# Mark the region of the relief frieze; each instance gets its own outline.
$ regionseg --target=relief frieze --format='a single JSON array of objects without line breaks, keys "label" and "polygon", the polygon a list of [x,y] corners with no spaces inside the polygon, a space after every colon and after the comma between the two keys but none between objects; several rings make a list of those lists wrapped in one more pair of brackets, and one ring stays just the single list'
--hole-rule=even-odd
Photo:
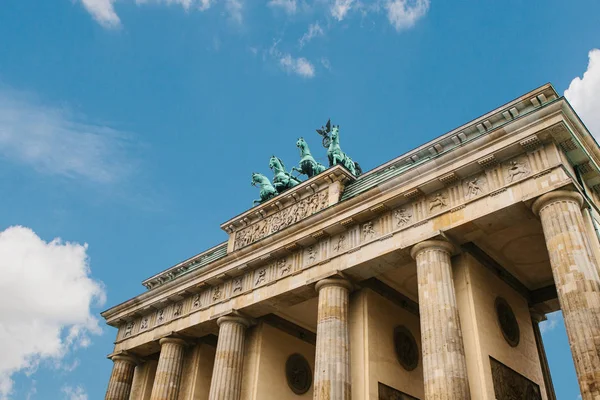
[{"label": "relief frieze", "polygon": [[465,194],[466,199],[472,199],[483,194],[488,191],[487,184],[487,180],[484,174],[478,176],[474,176],[464,181],[463,183]]},{"label": "relief frieze", "polygon": [[367,241],[375,238],[377,234],[375,230],[373,221],[368,221],[370,222],[364,223],[362,229],[363,241]]},{"label": "relief frieze", "polygon": [[307,264],[312,264],[316,262],[317,260],[317,254],[316,245],[310,245],[306,250]]},{"label": "relief frieze", "polygon": [[161,309],[157,311],[156,323],[157,325],[162,324],[165,320],[165,309]]},{"label": "relief frieze", "polygon": [[234,294],[243,290],[242,283],[243,285],[243,281],[241,277],[237,277],[239,278],[234,278],[232,284],[233,290],[232,290]]},{"label": "relief frieze", "polygon": [[183,302],[180,302],[176,303],[173,313],[173,317],[177,317],[182,315],[183,311]]},{"label": "relief frieze", "polygon": [[279,272],[279,276],[282,276],[290,272],[292,266],[288,263],[286,258],[282,258],[276,261],[276,268]]},{"label": "relief frieze", "polygon": [[328,191],[324,190],[306,198],[293,205],[278,212],[250,226],[240,230],[235,234],[234,249],[238,249],[253,243],[269,235],[277,232],[327,207],[329,203],[328,195]]},{"label": "relief frieze", "polygon": [[514,159],[505,164],[506,178],[506,182],[509,183],[519,180],[530,175],[531,171],[528,160],[524,157],[519,157],[521,158]]},{"label": "relief frieze", "polygon": [[142,331],[148,329],[149,325],[149,316],[144,316],[141,321],[140,326],[140,331]]},{"label": "relief frieze", "polygon": [[406,225],[411,222],[412,218],[412,213],[407,210],[407,208],[400,208],[395,210],[394,211],[394,217],[396,224],[395,226],[398,228],[402,227]]},{"label": "relief frieze", "polygon": [[438,192],[430,199],[429,204],[429,211],[431,212],[438,211],[447,207],[448,207],[448,201],[446,195],[442,192]]},{"label": "relief frieze", "polygon": [[[456,182],[446,188],[418,198],[412,198],[407,202],[368,221],[348,226],[346,230],[333,236],[324,235],[312,236],[317,241],[305,247],[297,245],[285,249],[289,252],[285,257],[272,258],[263,256],[259,261],[261,265],[244,271],[243,275],[232,277],[213,286],[209,284],[199,292],[190,294],[188,298],[157,309],[155,314],[138,317],[135,321],[126,322],[121,325],[122,339],[129,339],[137,334],[146,332],[176,318],[211,307],[213,305],[247,293],[251,290],[272,284],[296,272],[313,267],[329,259],[361,248],[363,244],[376,239],[391,237],[400,230],[419,226],[428,222],[436,214],[463,209],[470,201],[486,196],[491,196],[525,177],[534,176],[541,172],[537,164],[531,161],[525,155],[497,164],[501,179],[504,172],[504,185],[498,186],[494,184],[487,172],[481,172]],[[236,249],[262,238],[326,207],[328,199],[328,191],[322,191],[237,232],[235,242]],[[536,157],[543,161],[543,155],[531,153]],[[539,162],[540,166],[548,167],[544,162]],[[387,391],[385,396],[396,396]],[[536,152],[544,152],[539,148]]]},{"label": "relief frieze", "polygon": [[199,293],[197,294],[195,294],[192,300],[192,308],[197,308],[201,307],[202,303],[201,302],[201,297]]}]

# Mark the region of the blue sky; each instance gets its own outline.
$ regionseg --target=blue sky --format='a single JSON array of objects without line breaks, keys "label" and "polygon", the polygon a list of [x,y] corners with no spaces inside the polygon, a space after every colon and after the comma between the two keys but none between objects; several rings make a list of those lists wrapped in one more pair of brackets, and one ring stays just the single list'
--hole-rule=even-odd
[{"label": "blue sky", "polygon": [[[561,94],[570,87],[568,97],[594,134],[600,135],[600,50],[599,1],[509,1],[498,2],[419,0],[259,0],[2,0],[0,8],[0,236],[0,315],[0,341],[5,358],[0,361],[0,399],[102,399],[112,364],[105,356],[111,351],[115,331],[100,322],[98,312],[143,292],[142,280],[227,238],[218,225],[248,208],[258,191],[249,185],[251,171],[268,172],[268,158],[275,153],[290,165],[298,160],[295,140],[302,135],[325,163],[315,130],[330,117],[341,126],[342,148],[368,170],[549,81]],[[576,399],[579,393],[562,321],[556,314],[544,329],[544,337],[559,399]]]}]

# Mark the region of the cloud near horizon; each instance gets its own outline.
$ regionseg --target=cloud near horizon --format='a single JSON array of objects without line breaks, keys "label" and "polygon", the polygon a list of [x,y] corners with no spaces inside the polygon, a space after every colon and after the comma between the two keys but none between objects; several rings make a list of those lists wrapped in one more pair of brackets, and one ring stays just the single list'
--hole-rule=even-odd
[{"label": "cloud near horizon", "polygon": [[[104,285],[92,278],[86,244],[64,242],[58,238],[46,243],[30,229],[22,226],[12,226],[0,232],[0,308],[2,319],[0,326],[0,343],[4,344],[0,361],[0,400],[7,400],[12,391],[12,376],[19,372],[34,373],[45,361],[67,372],[77,366],[77,362],[63,368],[62,362],[67,355],[78,348],[87,347],[90,343],[89,334],[102,334],[98,319],[91,310],[91,306],[102,306],[106,298]],[[76,388],[71,390],[72,399],[85,399],[85,393]]]},{"label": "cloud near horizon", "polygon": [[568,88],[564,93],[565,96],[586,125],[589,130],[596,140],[600,143],[600,49],[592,49],[588,54],[589,62],[586,70],[581,78],[577,77],[573,79]]}]

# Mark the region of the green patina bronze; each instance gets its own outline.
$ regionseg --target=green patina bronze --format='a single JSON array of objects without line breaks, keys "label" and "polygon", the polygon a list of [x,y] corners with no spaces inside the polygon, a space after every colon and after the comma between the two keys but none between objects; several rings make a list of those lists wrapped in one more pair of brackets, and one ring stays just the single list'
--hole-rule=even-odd
[{"label": "green patina bronze", "polygon": [[296,171],[301,174],[306,175],[310,178],[326,170],[326,167],[315,160],[311,154],[307,143],[302,137],[297,140],[296,145],[300,150],[301,159],[299,163],[299,168],[293,167],[291,172]]},{"label": "green patina bronze", "polygon": [[339,126],[335,126],[331,126],[330,133],[330,139],[327,154],[329,161],[330,167],[334,166],[339,164],[343,166],[351,173],[356,176],[362,175],[362,171],[358,163],[353,161],[351,158],[342,151],[339,142]]},{"label": "green patina bronze", "polygon": [[262,174],[258,173],[252,173],[252,180],[251,184],[254,186],[258,186],[260,190],[259,194],[261,199],[254,200],[253,204],[256,205],[264,202],[269,200],[277,195],[278,193],[274,186],[271,183],[267,177]]},{"label": "green patina bronze", "polygon": [[285,170],[285,166],[282,160],[275,156],[271,156],[269,164],[269,168],[274,172],[273,185],[279,194],[280,193],[297,185],[301,182]]},{"label": "green patina bronze", "polygon": [[[271,156],[269,164],[269,168],[274,172],[273,183],[263,174],[257,173],[252,173],[252,185],[260,188],[260,199],[254,201],[254,205],[260,204],[301,183],[301,181],[286,171],[284,163],[277,156]],[[358,176],[363,173],[358,163],[353,161],[349,156],[342,151],[339,142],[339,126],[332,125],[330,120],[328,120],[326,126],[317,129],[317,133],[323,137],[322,143],[324,147],[328,149],[327,154],[329,161],[329,167],[337,165],[341,165],[354,175]],[[319,174],[327,169],[325,166],[317,162],[311,154],[307,143],[302,137],[297,140],[296,145],[300,150],[301,159],[297,168],[293,167],[291,172],[296,171],[311,178]]]}]

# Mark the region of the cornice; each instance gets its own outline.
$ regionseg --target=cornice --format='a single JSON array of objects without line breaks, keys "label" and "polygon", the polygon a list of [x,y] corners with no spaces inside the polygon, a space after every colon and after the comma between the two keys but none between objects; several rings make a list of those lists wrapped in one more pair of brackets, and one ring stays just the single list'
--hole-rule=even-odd
[{"label": "cornice", "polygon": [[[461,176],[449,165],[458,164],[476,152],[487,152],[492,156],[499,150],[493,146],[508,135],[515,136],[534,124],[548,125],[562,114],[563,128],[555,128],[544,140],[552,137],[557,143],[564,139],[565,132],[574,139],[575,147],[572,151],[581,151],[589,161],[591,167],[586,176],[591,187],[600,189],[600,170],[598,166],[600,158],[600,149],[568,102],[563,98],[545,97],[545,104],[540,99],[540,95],[550,91],[556,93],[548,84],[496,110],[504,119],[509,118],[504,114],[507,106],[512,120],[497,126],[492,125],[486,133],[460,142],[455,148],[447,149],[427,159],[423,159],[396,175],[379,182],[366,191],[323,210],[295,224],[293,231],[285,229],[244,248],[231,252],[204,264],[198,263],[205,256],[223,247],[225,242],[147,279],[145,284],[154,279],[164,280],[159,286],[102,313],[104,318],[109,319],[134,309],[144,302],[146,310],[154,297],[164,305],[164,295],[175,287],[180,287],[182,292],[193,292],[204,286],[216,284],[249,268],[253,268],[265,263],[284,248],[287,252],[303,246],[297,242],[287,243],[290,233],[315,239],[315,235],[329,235],[332,230],[347,229],[342,222],[361,221],[367,213],[373,214],[390,207],[400,201],[424,195],[435,187],[434,181],[443,186]],[[235,224],[234,231],[244,227],[238,222],[244,218],[248,218],[273,212],[277,198],[249,210],[223,224],[222,228]],[[353,177],[342,168],[338,167],[341,173],[331,175],[333,168],[316,180],[324,179],[323,186],[336,180],[352,181]],[[542,135],[519,137],[516,143],[526,152],[541,144]],[[517,102],[531,102],[535,110],[518,114],[510,111]],[[299,190],[304,192],[302,196],[310,194],[310,187],[314,193],[321,184],[308,179],[300,185]],[[421,178],[432,169],[430,162],[439,173],[429,182]],[[361,181],[390,165],[393,160],[360,177]],[[301,194],[285,193],[286,202],[298,201]],[[470,126],[479,124],[483,118],[492,118],[493,111],[473,121]],[[469,124],[440,137],[452,140],[453,134]],[[231,268],[219,271],[220,267],[230,264]],[[331,219],[341,220],[331,226]],[[394,194],[399,188],[403,189],[401,194]],[[170,279],[163,278],[169,275],[175,275]],[[424,149],[426,144],[415,150]],[[539,102],[536,109],[535,99]],[[192,263],[191,267],[183,268]]]}]

